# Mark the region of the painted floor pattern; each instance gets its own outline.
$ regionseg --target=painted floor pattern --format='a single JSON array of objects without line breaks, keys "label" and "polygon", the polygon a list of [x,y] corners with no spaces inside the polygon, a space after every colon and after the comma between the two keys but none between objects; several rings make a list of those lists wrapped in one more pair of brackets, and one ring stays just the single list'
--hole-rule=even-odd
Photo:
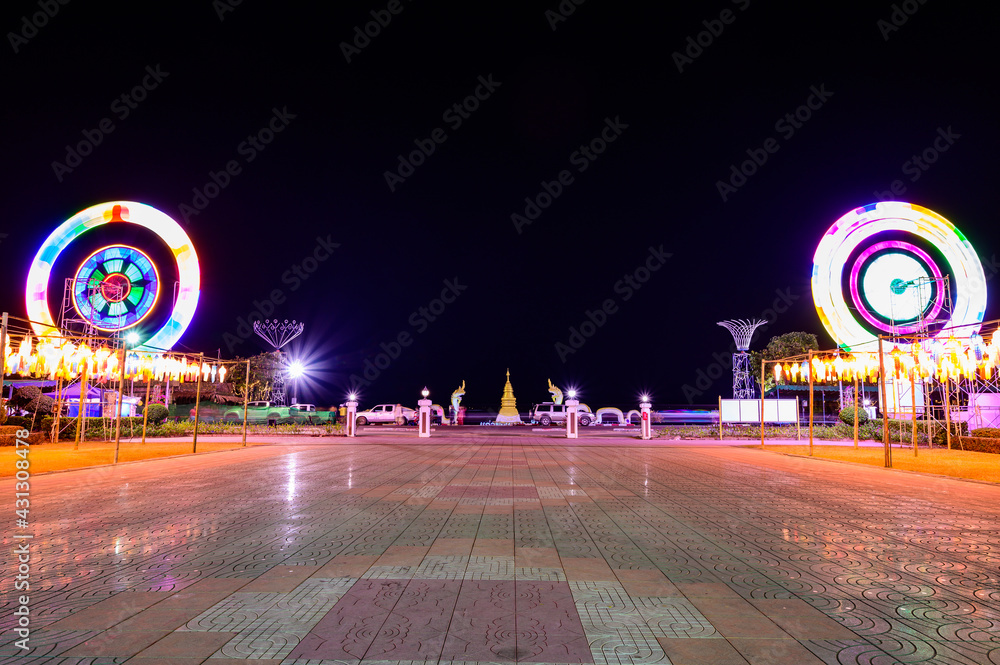
[{"label": "painted floor pattern", "polygon": [[[897,663],[1000,664],[1000,487],[785,456],[745,448],[623,445],[626,439],[578,446],[539,436],[475,437],[403,446],[390,435],[248,448],[241,451],[36,476],[31,483],[30,591],[14,590],[16,540],[6,532],[0,663],[77,665],[158,664],[390,665],[500,663],[668,664]],[[18,595],[30,596],[30,650],[17,647]],[[14,494],[14,480],[0,482],[0,489]]]}]

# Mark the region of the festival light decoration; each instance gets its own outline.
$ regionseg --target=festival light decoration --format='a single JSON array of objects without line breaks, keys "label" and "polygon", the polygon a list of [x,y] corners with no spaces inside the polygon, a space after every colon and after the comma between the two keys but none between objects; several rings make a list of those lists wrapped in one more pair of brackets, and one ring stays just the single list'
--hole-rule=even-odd
[{"label": "festival light decoration", "polygon": [[[839,347],[850,350],[877,339],[878,335],[904,335],[926,332],[940,336],[944,328],[963,327],[963,335],[976,332],[983,320],[986,303],[986,279],[978,255],[964,235],[944,217],[922,206],[903,202],[889,201],[860,207],[844,215],[832,225],[817,247],[812,270],[812,293],[820,319]],[[953,300],[950,310],[944,305]]]},{"label": "festival light decoration", "polygon": [[[899,380],[909,379],[911,374],[916,378],[943,381],[976,380],[990,380],[1000,366],[1000,328],[987,344],[981,336],[973,336],[963,342],[951,336],[943,345],[936,341],[910,344],[906,347],[896,346],[885,352],[883,360],[887,377]],[[807,383],[811,372],[814,383],[851,382],[855,376],[872,383],[879,378],[880,366],[878,352],[859,352],[849,355],[833,354],[826,356],[820,354],[814,355],[811,364],[807,361],[776,361],[772,369],[775,381],[779,383]]]},{"label": "festival light decoration", "polygon": [[[153,352],[172,348],[191,322],[198,302],[200,291],[200,273],[197,255],[190,239],[178,223],[163,212],[145,204],[127,201],[114,201],[93,206],[78,213],[57,227],[41,246],[30,267],[26,287],[26,304],[28,316],[35,332],[39,337],[55,335],[57,331],[48,303],[48,289],[53,267],[60,253],[82,234],[94,228],[114,223],[132,224],[146,228],[156,234],[170,249],[176,262],[179,285],[175,304],[168,320],[137,349]],[[145,309],[145,301],[134,303],[136,311]],[[129,255],[140,263],[137,255]],[[81,270],[88,267],[86,260]],[[140,269],[140,274],[150,275]],[[153,303],[147,303],[151,309]]]},{"label": "festival light decoration", "polygon": [[[120,377],[120,352],[103,344],[92,350],[85,342],[78,344],[73,341],[49,338],[34,338],[28,334],[16,344],[9,338],[4,352],[8,374],[51,380],[62,379],[71,380],[80,376],[86,365],[88,376],[99,382],[114,380]],[[200,367],[197,362],[182,356],[133,350],[125,354],[125,379],[140,378],[146,380],[196,381],[200,371],[204,381],[224,383],[227,372],[225,364],[203,362]]]}]

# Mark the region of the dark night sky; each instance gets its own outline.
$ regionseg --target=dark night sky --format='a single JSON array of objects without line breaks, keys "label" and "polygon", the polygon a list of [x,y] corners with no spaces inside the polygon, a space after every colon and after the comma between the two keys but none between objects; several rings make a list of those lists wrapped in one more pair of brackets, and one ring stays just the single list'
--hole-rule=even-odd
[{"label": "dark night sky", "polygon": [[[322,404],[340,400],[354,375],[403,331],[413,339],[363,392],[362,403],[413,401],[424,384],[440,402],[465,378],[468,406],[497,406],[508,365],[521,408],[547,397],[545,380],[578,385],[591,406],[633,404],[638,391],[650,390],[657,405],[687,403],[685,391],[731,345],[720,319],[765,316],[781,293],[791,304],[753,345],[758,348],[772,335],[797,329],[819,333],[823,348],[833,346],[816,315],[808,288],[813,250],[831,222],[902,179],[905,199],[940,212],[966,233],[990,271],[998,236],[994,205],[1000,152],[995,37],[998,9],[973,3],[905,2],[906,22],[883,35],[894,11],[892,3],[765,3],[749,0],[666,4],[584,2],[553,30],[546,15],[559,1],[507,7],[502,3],[401,3],[402,10],[348,62],[340,47],[389,2],[243,3],[219,16],[223,2],[98,4],[70,1],[36,31],[22,20],[40,11],[38,3],[19,0],[3,8],[4,168],[0,259],[6,280],[0,307],[24,316],[23,282],[36,249],[55,226],[86,206],[117,199],[147,202],[176,218],[192,237],[202,264],[202,301],[181,345],[229,357],[262,351],[257,339],[224,338],[277,288],[284,299],[273,315],[306,321],[306,333],[290,349],[309,359],[313,377],[302,398]],[[780,148],[724,202],[715,184],[773,136]],[[447,138],[392,192],[383,175],[439,128]],[[511,218],[565,169],[573,180],[520,234]],[[556,347],[609,298],[614,305],[603,326],[563,363]],[[200,213],[185,220],[181,208],[232,159],[241,170]],[[105,117],[115,126],[72,172],[55,173],[53,167]],[[940,129],[959,136],[915,182],[903,164],[932,145]],[[673,255],[627,301],[620,280],[645,265],[650,248]],[[807,101],[813,87],[832,93],[793,134],[774,123]],[[239,145],[271,121],[276,110],[294,116],[261,152]],[[285,274],[313,254],[319,238],[340,246],[299,284]],[[480,77],[499,83],[466,119],[442,114],[476,90]],[[724,30],[679,72],[673,55],[707,27]],[[447,279],[466,287],[433,322],[421,323],[419,310],[441,295]],[[598,136],[609,122],[619,124],[615,141],[593,161],[572,154]],[[134,109],[113,102],[146,78],[154,87]],[[692,401],[711,404],[731,387],[725,372]],[[84,236],[77,251],[85,254],[106,238]],[[159,82],[147,76],[147,67],[167,73]],[[1000,317],[993,297],[986,319]],[[153,247],[150,237],[122,238]],[[730,24],[714,23],[726,9]]]}]

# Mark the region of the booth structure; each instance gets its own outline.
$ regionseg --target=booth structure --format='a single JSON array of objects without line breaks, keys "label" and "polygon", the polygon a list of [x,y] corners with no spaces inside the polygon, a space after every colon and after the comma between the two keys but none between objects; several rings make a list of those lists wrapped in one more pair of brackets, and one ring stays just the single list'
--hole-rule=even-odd
[{"label": "booth structure", "polygon": [[798,399],[720,399],[720,423],[747,424],[761,424],[761,405],[763,401],[763,422],[773,424],[789,424],[798,422]]},{"label": "booth structure", "polygon": [[[117,404],[118,392],[114,390],[103,390],[89,384],[83,392],[83,397],[81,401],[81,387],[79,381],[63,389],[60,394],[52,393],[53,399],[61,398],[65,408],[65,415],[72,418],[79,416],[82,402],[85,417],[106,418],[113,418],[117,416]],[[141,411],[140,405],[141,397],[132,397],[125,395],[122,401],[122,417],[128,417],[140,415]]]}]

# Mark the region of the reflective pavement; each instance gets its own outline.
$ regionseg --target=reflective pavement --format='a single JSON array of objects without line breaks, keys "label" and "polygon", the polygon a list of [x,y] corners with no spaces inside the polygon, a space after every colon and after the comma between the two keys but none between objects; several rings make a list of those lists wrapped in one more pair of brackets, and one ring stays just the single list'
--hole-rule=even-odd
[{"label": "reflective pavement", "polygon": [[[780,455],[751,449],[677,444],[645,446],[635,439],[589,439],[584,447],[533,435],[450,438],[422,443],[389,433],[356,439],[322,439],[34,477],[31,486],[31,591],[14,591],[14,529],[6,531],[0,662],[74,665],[267,662],[299,665],[327,663],[673,663],[677,665],[744,663],[1000,663],[1000,506],[997,486]],[[30,651],[15,647],[17,595],[30,595]],[[12,498],[13,479],[0,486]]]}]

